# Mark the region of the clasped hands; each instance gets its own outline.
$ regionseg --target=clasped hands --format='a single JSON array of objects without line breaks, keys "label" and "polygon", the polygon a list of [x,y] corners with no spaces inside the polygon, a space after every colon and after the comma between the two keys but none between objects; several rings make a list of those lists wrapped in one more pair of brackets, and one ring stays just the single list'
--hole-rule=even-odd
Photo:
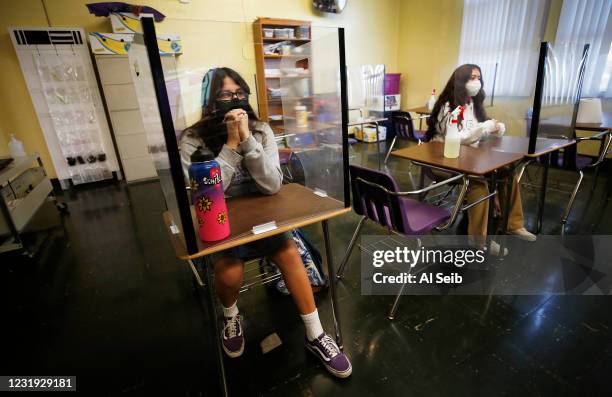
[{"label": "clasped hands", "polygon": [[243,109],[231,109],[224,117],[223,123],[226,123],[228,136],[226,144],[232,149],[236,150],[239,144],[247,139],[250,135],[248,124],[248,113]]}]

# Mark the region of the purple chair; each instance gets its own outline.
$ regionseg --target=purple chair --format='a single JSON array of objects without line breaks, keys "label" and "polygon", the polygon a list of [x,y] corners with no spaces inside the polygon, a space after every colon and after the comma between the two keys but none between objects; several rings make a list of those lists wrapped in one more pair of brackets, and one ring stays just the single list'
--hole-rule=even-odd
[{"label": "purple chair", "polygon": [[386,164],[389,156],[395,145],[397,138],[411,141],[420,142],[418,143],[425,141],[425,132],[415,130],[412,117],[409,112],[394,112],[392,116],[392,121],[395,133],[395,137],[393,139],[385,157],[384,162]]},{"label": "purple chair", "polygon": [[580,137],[575,140],[579,142],[599,140],[601,141],[599,157],[593,162],[591,159],[584,156],[577,156],[576,161],[576,169],[579,173],[579,177],[571,193],[570,199],[562,215],[561,235],[565,236],[565,230],[568,217],[582,182],[584,175],[584,171],[593,167],[595,171],[592,191],[595,190],[600,165],[605,159],[610,150],[612,139],[611,131],[608,130],[589,137]]},{"label": "purple chair", "polygon": [[[443,230],[452,225],[461,207],[469,182],[465,175],[459,174],[452,177],[419,190],[405,192],[399,191],[398,186],[392,176],[384,172],[353,165],[349,165],[353,200],[353,209],[361,218],[351,239],[344,257],[339,267],[337,278],[341,278],[347,263],[363,225],[368,219],[388,228],[390,232],[402,235],[415,236],[427,234],[434,230]],[[409,198],[408,196],[418,196],[429,191],[451,183],[456,183],[460,180],[464,181],[458,196],[456,204],[451,211],[443,208]],[[403,285],[397,296],[389,314],[389,319],[393,319],[405,286]]]}]

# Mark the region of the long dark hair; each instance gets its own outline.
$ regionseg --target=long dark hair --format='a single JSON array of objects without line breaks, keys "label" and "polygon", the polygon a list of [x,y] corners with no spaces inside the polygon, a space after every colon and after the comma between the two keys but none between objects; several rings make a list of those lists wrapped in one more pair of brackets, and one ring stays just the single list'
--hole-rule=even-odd
[{"label": "long dark hair", "polygon": [[[445,103],[449,103],[451,111],[460,105],[465,105],[473,101],[474,114],[478,122],[482,122],[488,119],[484,106],[485,93],[484,90],[484,83],[481,70],[479,66],[474,64],[465,64],[460,66],[454,71],[437,100],[430,116],[427,121],[428,127],[426,134],[426,140],[431,140],[438,130],[438,117],[440,112],[444,109]],[[481,75],[481,88],[477,95],[473,97],[469,96],[465,87],[466,83],[470,80],[473,69],[477,69]]]},{"label": "long dark hair", "polygon": [[[224,79],[227,77],[231,78],[245,93],[250,94],[250,88],[244,79],[233,69],[227,67],[215,68],[210,84],[210,94],[206,104],[202,106],[202,112],[201,119],[191,126],[185,129],[193,131],[201,138],[206,146],[217,156],[227,140],[227,130],[223,120],[224,115],[217,110],[216,99],[223,86]],[[245,109],[249,117],[249,122],[252,123],[259,120],[250,104],[248,104]]]}]

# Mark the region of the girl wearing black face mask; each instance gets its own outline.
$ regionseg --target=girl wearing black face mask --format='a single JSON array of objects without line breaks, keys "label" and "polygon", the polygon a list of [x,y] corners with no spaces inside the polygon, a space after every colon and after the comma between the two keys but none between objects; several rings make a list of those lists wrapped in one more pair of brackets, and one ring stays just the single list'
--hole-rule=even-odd
[{"label": "girl wearing black face mask", "polygon": [[[184,132],[179,144],[185,176],[190,163],[190,155],[200,146],[206,146],[212,150],[221,169],[222,182],[226,195],[236,196],[249,192],[258,191],[264,194],[275,194],[281,189],[282,179],[278,150],[271,128],[265,123],[259,121],[248,102],[249,87],[239,74],[228,68],[218,68],[207,72],[203,82],[203,118]],[[215,271],[215,286],[223,307],[224,317],[224,328],[221,336],[223,349],[229,357],[239,357],[243,352],[245,340],[237,305],[237,300],[244,273],[244,260],[249,257],[267,257],[278,266],[304,323],[306,331],[306,345],[324,364],[327,370],[337,377],[345,378],[351,374],[352,368],[348,359],[330,336],[323,331],[315,304],[311,286],[299,252],[290,233],[284,233],[232,249],[210,255]]]},{"label": "girl wearing black face mask", "polygon": [[212,150],[221,167],[222,179],[226,195],[233,196],[256,192],[267,194],[274,194],[281,188],[282,174],[279,162],[278,151],[272,130],[268,124],[259,121],[248,101],[250,90],[248,85],[238,73],[229,68],[217,68],[209,71],[204,77],[202,97],[202,118],[184,132],[180,142],[181,153],[184,169],[188,168],[191,154],[199,145]]}]

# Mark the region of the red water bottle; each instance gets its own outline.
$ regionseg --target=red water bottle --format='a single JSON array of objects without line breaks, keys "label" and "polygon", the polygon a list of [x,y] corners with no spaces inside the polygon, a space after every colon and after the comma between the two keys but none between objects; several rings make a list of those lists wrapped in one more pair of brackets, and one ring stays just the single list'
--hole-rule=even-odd
[{"label": "red water bottle", "polygon": [[224,239],[230,235],[230,229],[219,164],[214,159],[214,154],[208,149],[200,147],[190,156],[191,164],[188,171],[190,180],[192,196],[192,203],[195,208],[196,217],[198,224],[198,233],[202,241],[216,241]]}]

